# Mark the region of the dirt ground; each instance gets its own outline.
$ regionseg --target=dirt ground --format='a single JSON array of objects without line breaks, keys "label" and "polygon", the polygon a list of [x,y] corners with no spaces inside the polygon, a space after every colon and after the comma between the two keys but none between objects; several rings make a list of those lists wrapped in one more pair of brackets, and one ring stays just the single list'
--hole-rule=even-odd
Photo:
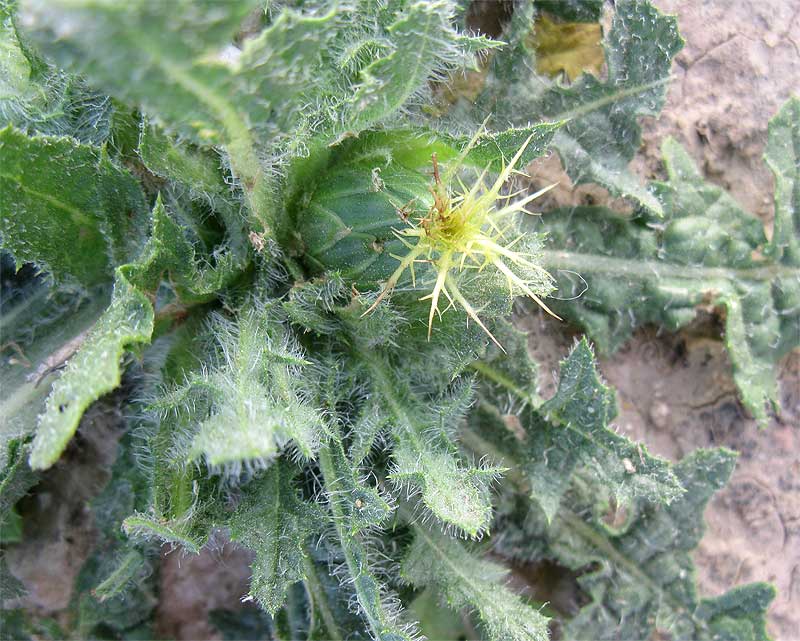
[{"label": "dirt ground", "polygon": [[[647,444],[650,450],[676,461],[695,448],[724,445],[741,453],[731,483],[714,497],[706,514],[708,529],[695,555],[701,595],[716,595],[742,581],[773,581],[780,592],[770,611],[769,630],[778,641],[797,640],[800,628],[800,354],[790,355],[782,365],[781,388],[783,415],[760,431],[739,404],[727,360],[714,319],[705,319],[676,335],[644,328],[613,357],[600,360],[604,377],[617,389],[620,411],[616,424],[621,433]],[[689,150],[708,178],[729,190],[745,208],[769,224],[772,216],[772,179],[761,160],[766,138],[766,123],[793,89],[800,92],[800,4],[792,0],[654,0],[664,11],[677,14],[686,46],[677,59],[666,109],[658,121],[644,122],[644,144],[632,167],[645,179],[663,176],[659,147],[665,135],[673,135]],[[84,504],[107,480],[97,463],[110,464],[119,421],[114,403],[99,404],[83,423],[84,448],[79,462],[85,473],[75,474],[76,461],[58,465],[27,507],[37,532],[9,554],[9,565],[30,591],[28,604],[43,614],[56,612],[67,606],[71,582],[89,552],[93,535],[90,515]],[[193,558],[165,551],[160,576],[161,588],[157,632],[175,639],[221,639],[207,622],[207,611],[219,607],[236,608],[247,588],[250,555],[223,543]],[[569,328],[538,313],[518,320],[531,333],[529,345],[542,365],[542,394],[547,396],[554,387],[558,361],[565,356],[574,339]],[[594,186],[572,189],[565,182],[557,196],[562,203],[604,198]]]}]

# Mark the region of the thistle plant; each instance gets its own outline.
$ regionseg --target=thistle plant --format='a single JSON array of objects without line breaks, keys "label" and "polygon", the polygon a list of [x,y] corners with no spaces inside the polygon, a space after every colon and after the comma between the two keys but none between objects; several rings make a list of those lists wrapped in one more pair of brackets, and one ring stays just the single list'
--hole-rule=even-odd
[{"label": "thistle plant", "polygon": [[[572,637],[765,638],[765,610],[775,590],[758,582],[706,600],[696,596],[690,555],[702,531],[702,508],[732,472],[734,455],[723,449],[696,452],[674,465],[615,432],[615,393],[600,380],[590,339],[610,350],[640,322],[680,328],[710,296],[727,308],[727,340],[744,404],[760,419],[775,398],[775,363],[796,344],[798,276],[797,197],[798,102],[792,99],[772,121],[767,160],[776,175],[776,231],[768,243],[760,225],[704,182],[673,141],[664,146],[671,180],[644,188],[624,168],[638,145],[637,116],[661,109],[672,58],[682,45],[674,22],[643,0],[618,0],[609,17],[606,81],[586,73],[569,85],[532,73],[532,21],[540,3],[519,3],[496,41],[466,27],[466,3],[453,0],[261,1],[0,0],[0,237],[3,246],[0,479],[4,629],[16,638],[151,638],[160,550],[197,554],[223,538],[254,551],[248,600],[262,610],[213,613],[212,624],[233,639],[253,633],[276,639],[408,639],[438,636],[543,641],[554,617]],[[25,535],[25,497],[64,455],[87,409],[114,391],[126,424],[109,482],[92,503],[98,542],[79,574],[63,629],[24,608],[23,589],[4,553]],[[574,180],[594,180],[634,203],[638,217],[623,220],[604,210],[548,211],[541,219],[529,210],[549,187],[532,188],[524,167],[553,148]],[[515,297],[525,297],[587,330],[562,362],[557,394],[542,400],[526,339],[509,320]],[[513,564],[544,559],[577,573],[586,603],[577,613],[548,608],[515,590],[506,579]],[[483,72],[477,95],[443,97],[443,86],[476,67]],[[578,271],[591,285],[591,294],[572,302],[564,274]],[[611,505],[626,506],[631,517],[624,530],[612,531],[602,517]],[[716,229],[714,256],[695,229]],[[599,22],[598,3],[587,2],[584,14]],[[757,296],[760,316],[740,303]],[[553,20],[570,19],[548,1]]]}]

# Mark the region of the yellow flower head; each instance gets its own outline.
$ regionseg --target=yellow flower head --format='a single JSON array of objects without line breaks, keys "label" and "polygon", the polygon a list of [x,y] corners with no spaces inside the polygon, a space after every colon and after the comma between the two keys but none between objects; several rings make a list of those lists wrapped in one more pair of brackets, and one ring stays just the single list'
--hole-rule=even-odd
[{"label": "yellow flower head", "polygon": [[[409,251],[405,256],[393,256],[401,261],[366,314],[374,310],[393,289],[408,269],[416,287],[415,264],[423,263],[433,266],[436,276],[432,291],[419,300],[431,300],[427,332],[430,339],[434,317],[451,307],[460,306],[502,350],[501,345],[483,323],[475,309],[459,289],[455,275],[466,270],[484,271],[488,268],[495,268],[507,283],[510,298],[520,293],[527,295],[548,313],[558,318],[532,289],[535,283],[552,282],[552,277],[534,261],[531,254],[515,251],[514,247],[525,237],[518,230],[517,216],[521,213],[531,214],[525,206],[555,186],[551,185],[533,194],[518,199],[520,192],[501,194],[501,188],[515,171],[515,167],[531,140],[530,136],[490,186],[486,183],[488,168],[481,173],[471,187],[467,187],[457,175],[465,158],[478,138],[477,134],[458,159],[441,177],[436,155],[432,155],[434,183],[431,188],[433,203],[426,215],[415,221],[406,218],[408,227],[393,232]],[[444,310],[439,310],[442,296],[450,303]]]}]

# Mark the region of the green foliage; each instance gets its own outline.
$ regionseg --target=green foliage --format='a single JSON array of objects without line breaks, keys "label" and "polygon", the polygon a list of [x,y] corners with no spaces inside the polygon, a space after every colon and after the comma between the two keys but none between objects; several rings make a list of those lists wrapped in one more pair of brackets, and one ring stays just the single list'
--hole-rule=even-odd
[{"label": "green foliage", "polygon": [[133,176],[112,164],[104,150],[81,144],[70,138],[31,137],[9,127],[0,131],[0,148],[4,162],[0,174],[0,199],[3,203],[0,231],[5,247],[11,251],[17,263],[33,262],[60,279],[70,277],[87,286],[108,281],[115,265],[126,262],[136,255],[144,241],[147,214],[141,190]]},{"label": "green foliage", "polygon": [[435,399],[432,405],[419,398],[393,373],[395,369],[386,358],[373,354],[367,354],[365,349],[360,355],[375,391],[384,405],[383,411],[388,415],[395,442],[390,478],[397,484],[420,492],[424,504],[442,522],[475,537],[488,528],[491,516],[489,487],[500,472],[499,468],[467,465],[458,455],[451,434],[471,402],[471,387],[464,382],[450,396]]},{"label": "green foliage", "polygon": [[[646,638],[653,629],[668,631],[675,639],[714,639],[733,632],[734,638],[765,639],[765,609],[774,596],[774,588],[763,584],[751,584],[714,599],[698,600],[694,585],[694,571],[689,553],[697,544],[702,534],[702,510],[712,493],[723,485],[732,472],[735,456],[726,450],[697,450],[675,466],[675,473],[686,490],[685,495],[668,506],[655,510],[642,506],[618,532],[609,532],[602,522],[588,523],[570,515],[548,534],[555,554],[571,567],[583,567],[592,562],[600,563],[598,570],[586,573],[580,579],[581,585],[593,600],[568,624],[568,633],[573,639],[591,635],[595,638]],[[573,536],[565,536],[567,529]]]},{"label": "green foliage", "polygon": [[[649,638],[651,634],[667,633],[679,639],[714,639],[726,634],[735,639],[765,639],[766,610],[775,593],[773,586],[759,583],[738,587],[715,599],[698,599],[694,585],[694,567],[690,555],[703,533],[702,511],[711,495],[727,481],[735,462],[735,453],[721,450],[697,450],[674,466],[673,472],[686,492],[667,505],[640,499],[621,512],[617,503],[597,494],[598,487],[590,476],[574,481],[558,514],[551,523],[528,511],[518,497],[508,497],[499,507],[499,525],[504,535],[498,539],[499,550],[506,554],[523,560],[552,559],[580,573],[578,581],[591,601],[565,623],[569,638]],[[511,459],[517,456],[515,450],[505,449],[503,454]],[[622,524],[610,523],[611,518],[622,516]]]},{"label": "green foliage", "polygon": [[[741,586],[710,600],[697,596],[690,554],[701,537],[703,507],[733,470],[729,451],[696,451],[674,466],[612,430],[616,399],[599,375],[590,343],[581,338],[562,363],[557,393],[545,402],[538,393],[538,364],[528,356],[527,339],[506,320],[521,281],[539,303],[552,284],[543,267],[580,272],[590,288],[580,299],[553,303],[562,315],[583,325],[602,351],[610,351],[645,321],[676,329],[694,318],[701,304],[725,310],[727,344],[744,403],[762,420],[764,399],[776,402],[774,366],[797,342],[799,281],[798,100],[792,99],[771,123],[766,160],[776,176],[776,216],[772,240],[718,188],[706,184],[676,142],[664,143],[669,181],[643,188],[625,170],[639,143],[638,117],[659,112],[672,59],[682,45],[674,23],[645,0],[617,1],[605,43],[608,74],[563,84],[535,75],[531,39],[536,9],[560,19],[598,21],[602,4],[594,1],[516,3],[501,42],[459,30],[466,3],[444,0],[330,2],[31,0],[0,1],[0,238],[3,254],[0,464],[0,579],[6,596],[22,604],[24,586],[11,577],[4,552],[26,533],[18,503],[59,460],[90,404],[126,381],[119,394],[128,423],[108,484],[89,506],[95,518],[94,545],[75,585],[63,628],[20,609],[3,613],[3,625],[19,638],[151,638],[160,544],[194,555],[223,534],[254,553],[249,597],[265,611],[215,612],[211,622],[228,638],[412,640],[422,633],[543,641],[549,635],[546,612],[506,583],[513,562],[548,559],[577,573],[587,603],[574,617],[552,611],[569,637],[763,639],[770,585]],[[508,178],[553,146],[575,182],[594,181],[639,203],[629,220],[605,210],[550,211],[535,231],[520,224],[531,198],[515,192]],[[441,84],[486,58],[490,72],[476,100],[432,107]],[[408,238],[436,240],[437,251],[419,252],[393,277],[414,246]],[[444,256],[464,256],[455,282],[450,266]],[[562,293],[570,293],[564,270],[558,273]]]},{"label": "green foliage", "polygon": [[[685,151],[673,139],[665,140],[662,150],[670,181],[653,184],[653,191],[663,205],[664,220],[645,215],[628,220],[600,207],[581,208],[548,216],[546,228],[552,240],[552,248],[546,252],[545,262],[553,270],[573,270],[585,276],[588,290],[578,301],[554,304],[558,312],[584,326],[603,352],[612,352],[628,338],[635,327],[652,322],[675,330],[693,320],[701,306],[723,309],[726,342],[743,403],[762,425],[767,421],[767,404],[777,407],[776,365],[785,354],[800,344],[798,301],[800,297],[800,264],[796,255],[798,222],[796,213],[798,170],[796,149],[800,134],[796,99],[791,99],[770,124],[770,139],[765,156],[776,177],[776,216],[772,241],[768,241],[761,222],[743,210],[726,191],[704,180]],[[571,296],[576,286],[564,272],[560,282],[562,296]]]},{"label": "green foliage", "polygon": [[40,417],[31,453],[30,462],[32,469],[43,469],[53,464],[58,458],[77,428],[80,418],[87,407],[105,393],[119,386],[121,374],[120,361],[126,347],[132,343],[148,341],[153,329],[153,311],[149,300],[122,278],[117,279],[111,304],[85,338],[83,344],[69,361],[64,373],[54,384],[43,413]]},{"label": "green foliage", "polygon": [[106,141],[115,142],[115,128],[117,117],[114,106],[109,98],[91,89],[78,77],[52,67],[33,50],[18,29],[14,15],[16,4],[15,0],[1,0],[0,5],[0,124],[14,126],[27,132],[53,136],[70,136],[82,143],[100,146]]},{"label": "green foliage", "polygon": [[387,30],[392,43],[392,52],[380,58],[360,70],[363,80],[352,99],[356,113],[355,124],[378,120],[402,107],[437,69],[439,59],[445,59],[455,51],[455,43],[443,38],[441,34],[456,35],[449,27],[452,9],[448,1],[437,1],[428,3],[417,2],[410,6],[407,14],[389,26]]},{"label": "green foliage", "polygon": [[523,602],[523,599],[501,584],[508,570],[492,562],[477,558],[469,553],[462,545],[439,533],[417,526],[414,530],[414,542],[405,559],[401,570],[403,578],[416,586],[433,585],[442,595],[444,600],[449,607],[457,610],[465,608],[475,611],[490,640],[529,641],[547,640],[547,618]]},{"label": "green foliage", "polygon": [[[601,79],[587,73],[568,86],[544,79],[528,70],[528,64],[520,64],[519,55],[533,58],[524,42],[532,28],[530,22],[511,21],[507,40],[519,45],[494,58],[484,90],[476,101],[479,120],[489,115],[495,126],[520,125],[534,118],[568,122],[556,133],[553,143],[569,176],[576,184],[594,182],[607,188],[612,194],[631,198],[656,215],[662,211],[660,202],[649,193],[626,168],[640,144],[640,127],[636,118],[645,115],[657,115],[664,103],[672,59],[683,46],[674,17],[664,16],[646,0],[625,0],[618,3],[604,46],[606,51],[607,78]],[[590,3],[557,3],[562,10],[579,5],[588,9]]]},{"label": "green foliage", "polygon": [[298,384],[298,374],[306,363],[271,310],[254,308],[241,311],[237,323],[233,324],[218,315],[212,320],[211,331],[218,343],[217,356],[211,356],[205,361],[211,363],[211,371],[194,374],[182,387],[170,392],[156,404],[166,422],[170,413],[179,415],[186,404],[190,402],[194,410],[179,418],[188,429],[193,423],[198,425],[187,454],[190,461],[203,456],[210,466],[223,466],[244,461],[266,464],[277,455],[279,449],[290,441],[301,456],[311,457],[317,448],[321,424],[315,412],[303,399],[303,391]]},{"label": "green foliage", "polygon": [[[601,383],[590,346],[585,339],[574,347],[568,358],[562,361],[558,389],[552,398],[536,407],[527,407],[518,414],[517,419],[524,435],[523,442],[505,425],[499,412],[490,404],[483,405],[475,415],[480,437],[502,448],[517,449],[522,453],[516,467],[525,477],[530,489],[530,496],[541,508],[549,522],[557,515],[563,495],[569,489],[574,472],[579,469],[589,474],[623,505],[638,497],[669,503],[683,493],[684,489],[670,469],[667,461],[649,454],[645,447],[617,434],[609,425],[617,413],[614,392]],[[517,384],[501,377],[490,364],[483,364],[479,372],[490,380],[505,382],[503,391],[519,394],[525,383],[524,379]]]},{"label": "green foliage", "polygon": [[280,461],[269,468],[259,480],[249,485],[230,524],[232,540],[240,542],[256,552],[250,593],[265,610],[274,615],[283,607],[289,585],[306,578],[305,567],[309,561],[305,551],[305,542],[309,536],[322,528],[323,517],[315,506],[300,499],[292,485],[293,469]]},{"label": "green foliage", "polygon": [[14,284],[5,288],[6,269],[13,271],[13,260],[4,255],[2,265],[4,282],[0,315],[3,343],[3,357],[0,363],[0,385],[4,393],[0,405],[3,421],[0,433],[0,522],[4,521],[5,515],[39,478],[28,464],[30,449],[29,438],[36,428],[38,416],[43,412],[54,374],[75,351],[108,301],[102,290],[85,294],[70,287],[55,291],[42,278],[32,276],[33,269],[27,267],[14,277]]},{"label": "green foliage", "polygon": [[380,525],[390,513],[390,506],[379,493],[358,480],[356,469],[349,464],[338,434],[334,431],[329,442],[320,450],[319,461],[333,521],[340,540],[348,574],[352,581],[359,609],[373,637],[382,641],[402,641],[412,638],[396,621],[395,613],[388,607],[386,590],[370,568],[369,550],[363,539],[365,532]]}]

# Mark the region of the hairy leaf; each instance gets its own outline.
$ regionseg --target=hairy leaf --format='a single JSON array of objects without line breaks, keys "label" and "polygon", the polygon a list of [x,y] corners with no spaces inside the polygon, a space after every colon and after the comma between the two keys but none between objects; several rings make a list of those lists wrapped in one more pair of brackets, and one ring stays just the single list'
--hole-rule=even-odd
[{"label": "hairy leaf", "polygon": [[559,386],[554,396],[542,405],[526,407],[516,419],[524,434],[521,441],[504,423],[500,414],[490,406],[483,406],[475,418],[483,438],[511,450],[519,450],[517,469],[524,475],[529,486],[530,496],[542,509],[549,522],[554,518],[576,472],[587,473],[620,503],[627,504],[639,497],[652,501],[668,503],[680,496],[683,489],[665,460],[649,454],[644,446],[633,442],[611,429],[610,424],[617,412],[614,392],[603,384],[596,369],[593,352],[584,338],[572,350],[568,358],[561,362]]},{"label": "hairy leaf", "polygon": [[65,621],[71,631],[64,635],[82,638],[97,638],[113,631],[113,637],[130,638],[144,631],[156,605],[155,584],[151,563],[159,554],[154,547],[142,547],[127,539],[120,526],[124,517],[146,504],[149,491],[147,475],[143,467],[137,463],[134,453],[135,444],[131,432],[126,432],[117,446],[117,458],[111,470],[111,478],[100,494],[92,499],[85,507],[91,510],[93,522],[92,545],[72,587],[69,610],[71,617]]},{"label": "hairy leaf", "polygon": [[785,265],[800,266],[800,97],[795,96],[786,102],[775,117],[770,122],[768,130],[768,140],[765,156],[765,162],[772,172],[775,180],[775,219],[773,225],[773,235],[769,250],[770,255],[777,261]]},{"label": "hairy leaf", "polygon": [[133,259],[144,244],[143,232],[146,227],[147,213],[141,188],[130,174],[114,165],[103,150],[77,143],[74,139],[39,136],[31,137],[11,128],[0,130],[0,230],[3,246],[12,252],[19,266],[24,262],[35,262],[58,279],[72,277],[86,286],[109,281],[114,267]]},{"label": "hairy leaf", "polygon": [[353,598],[357,598],[353,585],[342,584],[341,577],[335,576],[332,570],[346,563],[346,558],[339,548],[332,544],[326,545],[317,546],[309,546],[308,553],[314,560],[306,564],[304,586],[309,596],[309,624],[307,634],[308,641],[323,641],[368,638],[369,631],[364,621],[352,606]]},{"label": "hairy leaf", "polygon": [[[283,65],[275,65],[272,71],[279,71],[278,77],[269,77],[257,66],[248,76],[246,63],[252,68],[258,55],[281,54],[270,50],[271,42],[248,41],[243,52],[233,48],[230,42],[242,19],[259,4],[253,0],[238,0],[220,5],[214,2],[140,3],[87,1],[80,3],[27,0],[21,8],[21,19],[48,52],[67,68],[84,74],[117,97],[131,101],[175,131],[188,136],[200,144],[225,145],[235,175],[243,183],[251,213],[267,227],[272,201],[256,150],[252,127],[259,123],[268,123],[270,103],[263,100],[293,76],[283,73]],[[119,73],[120,65],[138,70],[134,79]],[[285,25],[275,25],[279,46]],[[314,60],[318,50],[312,46],[307,49]],[[309,19],[309,31],[317,22]],[[278,85],[271,85],[267,80],[276,80]]]},{"label": "hairy leaf", "polygon": [[119,385],[121,376],[120,361],[127,347],[134,343],[149,342],[153,329],[153,310],[149,299],[118,273],[111,304],[87,335],[81,347],[70,359],[62,376],[54,383],[43,413],[40,417],[30,459],[32,469],[44,469],[55,463],[73,435],[86,408],[93,402]]},{"label": "hairy leaf", "polygon": [[527,508],[527,502],[504,497],[498,525],[502,532],[496,543],[501,552],[527,561],[545,558],[552,559],[580,574],[578,581],[592,601],[566,622],[565,634],[570,638],[616,639],[620,638],[643,639],[659,634],[682,640],[731,638],[765,641],[765,610],[774,596],[774,587],[761,583],[740,586],[717,598],[699,599],[695,587],[695,572],[691,554],[703,534],[703,511],[712,494],[726,483],[735,463],[735,453],[721,450],[695,450],[674,467],[674,474],[687,492],[667,505],[638,500],[627,510],[620,511],[602,499],[602,494],[592,482],[577,481],[564,500],[561,511],[550,524]]},{"label": "hairy leaf", "polygon": [[445,164],[463,158],[464,163],[480,170],[486,169],[499,174],[508,162],[524,145],[528,143],[518,161],[520,167],[545,154],[555,133],[565,123],[561,122],[547,122],[537,124],[510,128],[496,132],[480,129],[474,136],[453,134],[426,128],[390,128],[362,133],[356,141],[346,140],[333,147],[333,160],[331,164],[338,166],[344,163],[364,163],[373,166],[385,167],[394,162],[414,171],[431,167],[431,157],[435,153],[439,162]]},{"label": "hairy leaf", "polygon": [[500,350],[497,346],[490,346],[483,357],[471,363],[470,367],[479,374],[481,395],[489,399],[503,414],[516,414],[529,405],[535,407],[543,402],[538,393],[538,363],[529,355],[527,334],[518,330],[508,321],[496,323],[495,334],[504,349]]},{"label": "hairy leaf", "polygon": [[362,538],[363,533],[381,523],[390,514],[390,507],[378,492],[359,481],[355,470],[348,461],[338,435],[334,433],[319,453],[319,460],[333,520],[355,592],[360,612],[365,619],[373,636],[380,641],[403,641],[411,638],[396,621],[396,615],[386,607],[386,589],[375,576],[370,566],[369,551]]},{"label": "hairy leaf", "polygon": [[207,541],[207,537],[200,533],[196,532],[192,526],[192,514],[187,514],[184,519],[176,521],[169,521],[146,514],[136,514],[126,518],[123,523],[123,531],[135,540],[154,541],[180,546],[182,550],[192,554],[198,554]]},{"label": "hairy leaf", "polygon": [[[663,205],[665,220],[657,223],[648,217],[626,220],[602,208],[582,208],[552,213],[545,221],[553,246],[543,258],[550,269],[580,272],[589,288],[579,300],[553,304],[558,312],[584,326],[603,352],[613,351],[629,337],[634,327],[653,322],[674,330],[689,323],[703,305],[724,310],[726,343],[743,403],[762,425],[767,421],[767,403],[775,405],[777,397],[775,366],[782,357],[800,343],[800,262],[793,248],[798,244],[797,199],[791,188],[798,183],[797,148],[800,137],[800,122],[796,119],[797,99],[791,100],[772,122],[766,158],[776,173],[776,215],[774,240],[769,244],[760,221],[742,210],[727,192],[705,181],[678,142],[668,139],[662,147],[670,181],[654,184],[654,190]],[[578,293],[564,271],[559,277],[562,296]]]},{"label": "hairy leaf", "polygon": [[[641,132],[636,118],[645,115],[657,115],[663,105],[672,60],[682,46],[674,18],[661,15],[647,0],[625,0],[617,3],[610,31],[604,43],[608,70],[607,78],[603,80],[586,73],[569,86],[554,84],[527,71],[526,65],[519,60],[520,56],[532,57],[522,43],[495,57],[486,88],[477,102],[482,119],[491,108],[493,126],[523,125],[536,117],[552,121],[568,121],[555,135],[553,142],[569,175],[575,183],[596,182],[615,194],[632,198],[654,213],[661,213],[661,203],[649,193],[626,168],[639,146]],[[510,26],[523,34],[515,37],[524,41],[532,25],[521,18]]]},{"label": "hairy leaf", "polygon": [[205,200],[216,210],[223,210],[232,205],[231,188],[225,184],[221,166],[221,159],[213,154],[192,147],[171,138],[155,126],[143,122],[139,135],[138,154],[150,172],[166,180],[174,181],[190,192],[192,198]]},{"label": "hairy leaf", "polygon": [[447,0],[440,0],[433,2],[416,2],[410,5],[407,12],[387,29],[393,46],[390,54],[376,60],[362,71],[363,82],[353,98],[354,120],[358,126],[384,118],[399,109],[412,96],[424,87],[428,79],[442,59],[450,58],[455,54],[454,33],[450,24],[453,8]]},{"label": "hairy leaf", "polygon": [[150,342],[155,324],[155,315],[152,302],[148,295],[158,287],[164,271],[170,271],[175,280],[178,291],[184,293],[189,300],[204,300],[225,283],[230,274],[221,266],[198,273],[193,250],[169,216],[159,198],[153,212],[154,221],[153,232],[138,262],[118,267],[111,303],[95,325],[70,353],[65,354],[58,365],[69,358],[65,371],[54,384],[44,412],[40,417],[31,455],[31,466],[42,470],[55,462],[74,433],[85,409],[102,395],[116,388],[120,381],[122,356],[131,345]]},{"label": "hairy leaf", "polygon": [[256,306],[241,309],[237,323],[230,322],[221,315],[215,315],[208,330],[217,346],[207,355],[208,366],[201,371],[190,375],[189,380],[155,403],[165,422],[174,421],[176,428],[194,431],[186,456],[189,461],[204,457],[210,466],[230,466],[237,470],[241,463],[266,464],[278,455],[279,449],[290,443],[305,458],[311,457],[317,448],[321,423],[317,413],[305,402],[300,372],[307,363],[273,309]]},{"label": "hairy leaf", "polygon": [[191,471],[180,465],[171,465],[164,453],[155,449],[160,443],[156,439],[147,444],[153,451],[147,453],[139,465],[148,464],[149,492],[143,503],[137,502],[135,511],[122,521],[122,530],[134,543],[151,542],[166,543],[172,546],[179,546],[183,551],[197,555],[209,539],[214,529],[224,525],[228,517],[221,506],[211,498],[216,496],[217,484],[212,480],[206,478],[194,479]]},{"label": "hairy leaf", "polygon": [[[229,41],[243,19],[257,3],[243,0],[226,4],[222,10],[212,2],[140,3],[87,1],[80,3],[29,0],[21,3],[20,20],[64,66],[71,67],[124,98],[143,104],[147,110],[176,126],[184,133],[197,135],[199,139],[215,141],[229,140],[243,134],[247,127],[225,93],[232,74],[219,56],[221,50]],[[118,72],[121,65],[138,70],[136,79]]]},{"label": "hairy leaf", "polygon": [[[500,173],[502,169],[514,155],[527,141],[527,146],[518,161],[519,166],[523,167],[536,158],[544,155],[549,147],[557,131],[564,125],[565,121],[545,123],[520,127],[513,127],[502,131],[487,133],[477,138],[473,147],[468,150],[465,161],[482,169],[488,167],[495,172]],[[468,141],[461,137],[459,148],[466,149]]]},{"label": "hairy leaf", "polygon": [[567,634],[573,638],[646,638],[654,631],[668,634],[675,639],[715,639],[733,634],[730,638],[765,639],[765,610],[774,595],[774,588],[764,584],[753,584],[737,588],[719,598],[698,600],[694,586],[695,574],[690,555],[703,533],[702,512],[712,493],[724,485],[733,468],[735,455],[725,450],[697,450],[675,466],[675,472],[687,492],[669,506],[660,508],[643,507],[619,533],[610,532],[600,524],[589,524],[577,516],[565,516],[549,534],[553,550],[562,561],[575,568],[594,562],[600,564],[600,569],[585,574],[578,580],[593,599],[567,626]]},{"label": "hairy leaf", "polygon": [[83,143],[99,146],[113,137],[115,110],[109,98],[87,87],[81,79],[51,67],[29,47],[23,44],[15,22],[16,0],[0,0],[0,127],[11,125],[26,132],[57,136],[69,136]]},{"label": "hairy leaf", "polygon": [[491,517],[491,504],[489,498],[489,487],[501,470],[497,468],[469,466],[459,456],[451,436],[471,401],[472,391],[468,384],[460,388],[461,401],[448,408],[444,398],[437,399],[435,408],[423,402],[393,372],[388,360],[381,354],[361,352],[361,360],[367,367],[367,373],[390,419],[390,427],[394,437],[392,480],[401,486],[419,489],[424,505],[446,525],[454,526],[471,536],[477,536],[487,528]]},{"label": "hairy leaf", "polygon": [[15,504],[20,499],[38,482],[38,475],[31,470],[28,464],[28,448],[23,444],[22,439],[15,439],[4,442],[4,464],[0,471],[0,532],[2,532],[2,540],[8,543],[12,538],[10,532],[19,516],[14,511]]},{"label": "hairy leaf", "polygon": [[250,593],[273,617],[283,605],[289,585],[306,578],[306,565],[310,562],[305,551],[305,540],[322,526],[322,514],[315,506],[300,499],[292,484],[293,471],[286,463],[278,462],[270,467],[262,477],[250,483],[245,490],[245,494],[230,523],[231,538],[248,547],[256,553],[251,582]]},{"label": "hairy leaf", "polygon": [[30,76],[32,71],[30,62],[21,46],[15,24],[13,8],[15,3],[11,0],[1,0],[0,5],[0,57],[0,114],[7,118],[8,103],[17,100],[24,99],[31,90]]},{"label": "hairy leaf", "polygon": [[27,463],[13,463],[28,447],[22,445],[34,430],[38,415],[43,411],[53,372],[58,370],[79,346],[85,334],[101,313],[108,301],[104,291],[96,291],[89,294],[68,287],[53,289],[44,278],[32,276],[35,271],[30,265],[13,276],[7,272],[15,270],[13,260],[4,254],[2,260],[3,284],[0,323],[3,339],[3,357],[0,361],[0,385],[4,393],[0,405],[0,413],[3,417],[0,433],[0,471],[8,468],[10,487],[17,485],[10,480],[27,468]]},{"label": "hairy leaf", "polygon": [[493,641],[544,641],[548,639],[547,618],[530,606],[503,584],[507,571],[501,566],[493,562],[475,557],[459,542],[422,526],[414,526],[414,541],[403,562],[401,572],[404,579],[416,587],[435,586],[449,607],[457,610],[466,609],[474,610],[489,639]]}]

